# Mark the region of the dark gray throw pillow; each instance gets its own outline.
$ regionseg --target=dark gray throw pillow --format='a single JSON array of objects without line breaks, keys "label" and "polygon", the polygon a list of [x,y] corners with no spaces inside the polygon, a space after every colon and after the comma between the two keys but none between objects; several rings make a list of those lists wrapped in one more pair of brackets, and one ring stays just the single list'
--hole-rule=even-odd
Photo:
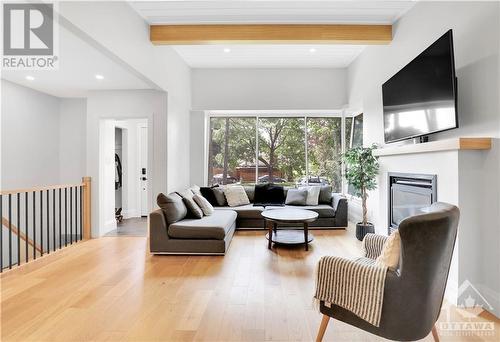
[{"label": "dark gray throw pillow", "polygon": [[287,195],[285,203],[287,205],[300,205],[304,206],[306,205],[307,197],[307,190],[299,189],[290,189],[287,191]]},{"label": "dark gray throw pillow", "polygon": [[189,216],[190,217],[200,219],[203,217],[203,212],[201,208],[197,205],[193,198],[194,195],[189,189],[178,193],[181,196],[184,203],[187,208]]},{"label": "dark gray throw pillow", "polygon": [[325,185],[327,186],[321,186],[318,203],[321,204],[330,204],[332,199],[332,187],[329,185]]},{"label": "dark gray throw pillow", "polygon": [[227,204],[223,189],[220,187],[213,187],[212,190],[217,202],[217,206],[226,206]]},{"label": "dark gray throw pillow", "polygon": [[185,218],[187,214],[187,209],[182,199],[182,197],[175,193],[170,193],[169,195],[165,195],[161,192],[157,197],[157,203],[159,207],[163,210],[168,226],[169,225]]}]

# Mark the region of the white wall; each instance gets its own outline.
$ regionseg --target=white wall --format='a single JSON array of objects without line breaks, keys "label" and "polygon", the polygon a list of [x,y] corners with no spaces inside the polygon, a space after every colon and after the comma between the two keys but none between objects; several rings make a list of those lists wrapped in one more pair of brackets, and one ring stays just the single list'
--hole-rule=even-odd
[{"label": "white wall", "polygon": [[347,103],[346,80],[346,69],[286,69],[192,69],[192,108],[196,110],[256,110],[309,109],[337,109],[342,107]]},{"label": "white wall", "polygon": [[205,145],[206,141],[205,132],[205,111],[191,111],[190,126],[191,130],[190,135],[190,184],[194,185],[195,184],[200,186],[207,184],[204,176],[205,164]]},{"label": "white wall", "polygon": [[149,25],[125,2],[61,2],[59,9],[61,14],[74,26],[86,34],[79,34],[86,40],[91,39],[93,44],[98,45],[101,51],[105,50],[118,62],[126,65],[131,71],[149,79],[162,89],[168,92],[168,117],[167,140],[168,160],[156,161],[167,164],[168,174],[168,192],[183,188],[189,185],[189,155],[189,112],[191,104],[190,77],[190,69],[186,64],[172,48],[167,46],[153,46],[149,39]]},{"label": "white wall", "polygon": [[47,185],[58,184],[60,179],[59,148],[59,107],[60,99],[7,81],[2,80],[1,108],[2,112],[2,148],[1,152],[2,166],[2,189],[15,189]]},{"label": "white wall", "polygon": [[[99,163],[100,157],[100,126],[104,119],[113,122],[112,144],[114,141],[114,121],[121,119],[131,119],[146,118],[148,123],[148,143],[149,149],[148,158],[149,174],[151,181],[149,185],[149,207],[153,208],[154,199],[159,192],[167,192],[167,97],[165,92],[150,90],[132,90],[128,91],[97,91],[89,92],[87,103],[87,174],[92,177],[92,191],[93,195],[92,208],[92,233],[94,237],[100,236],[115,228],[108,216],[100,214],[103,209],[107,214],[115,208],[108,205],[104,208],[102,204],[109,203],[104,197],[110,187],[108,183],[100,185]],[[105,124],[102,128],[111,136]],[[184,168],[183,172],[188,173]],[[105,149],[106,144],[102,144]],[[108,160],[104,157],[103,161]]]},{"label": "white wall", "polygon": [[82,177],[86,175],[86,119],[87,103],[86,99],[78,99],[64,98],[60,100],[60,114],[59,127],[60,137],[59,152],[60,158],[59,162],[60,172],[60,182],[72,184],[80,182]]},{"label": "white wall", "polygon": [[[456,67],[458,82],[458,107],[460,128],[431,136],[432,140],[458,136],[488,136],[496,138],[494,148],[489,151],[475,155],[473,172],[482,176],[476,179],[473,185],[482,195],[469,199],[479,203],[479,218],[473,227],[460,227],[461,231],[475,230],[477,238],[463,241],[464,245],[459,246],[460,266],[467,265],[468,271],[459,275],[459,281],[469,278],[495,308],[497,316],[500,311],[500,270],[497,265],[500,258],[500,219],[499,214],[500,170],[498,138],[500,138],[500,104],[498,100],[500,78],[499,74],[500,58],[500,4],[496,2],[420,2],[394,25],[393,42],[388,46],[375,46],[366,48],[348,70],[349,106],[364,110],[364,144],[383,143],[383,116],[381,86],[388,79],[449,29],[453,29]],[[379,181],[382,188],[370,194],[369,205],[371,217],[380,232],[384,232],[387,225],[385,206],[386,199],[385,174],[381,174]],[[435,167],[441,160],[426,157],[424,162]],[[464,179],[459,179],[460,189],[469,189],[472,184],[462,184]],[[438,180],[438,189],[446,185],[448,181]],[[462,202],[467,195],[466,191],[458,195]],[[381,170],[388,171],[389,164],[383,164]]]}]

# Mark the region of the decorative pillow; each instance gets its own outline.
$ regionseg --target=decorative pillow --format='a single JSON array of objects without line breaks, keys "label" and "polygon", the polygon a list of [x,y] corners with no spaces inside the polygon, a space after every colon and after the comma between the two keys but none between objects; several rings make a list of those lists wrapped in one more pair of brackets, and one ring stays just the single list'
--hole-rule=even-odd
[{"label": "decorative pillow", "polygon": [[263,184],[257,184],[255,185],[254,196],[254,204],[255,206],[259,205],[263,205],[266,201],[267,187],[268,189],[269,184],[267,183]]},{"label": "decorative pillow", "polygon": [[384,266],[389,268],[396,269],[399,264],[400,253],[401,247],[401,241],[399,231],[395,230],[388,238],[384,244],[381,253],[377,258],[375,263],[380,266]]},{"label": "decorative pillow", "polygon": [[224,193],[224,189],[222,187],[218,187],[218,186],[212,188],[214,196],[215,196],[217,202],[217,206],[226,206],[227,204],[226,198]]},{"label": "decorative pillow", "polygon": [[271,205],[276,206],[280,206],[284,205],[285,201],[285,192],[282,186],[267,183],[265,184],[259,184],[255,186],[254,206],[269,206]]},{"label": "decorative pillow", "polygon": [[207,199],[209,203],[213,206],[218,206],[217,198],[215,196],[213,188],[209,187],[201,187],[200,190],[201,195],[206,199]]},{"label": "decorative pillow", "polygon": [[193,198],[196,203],[201,209],[202,210],[204,215],[208,216],[213,214],[214,210],[213,206],[211,205],[207,199],[200,195],[196,194],[193,197]]},{"label": "decorative pillow", "polygon": [[193,185],[189,190],[194,194],[200,195],[200,196],[202,195],[200,191],[200,187],[197,185]]},{"label": "decorative pillow", "polygon": [[254,202],[255,192],[255,186],[244,186],[244,188],[246,192],[250,202]]},{"label": "decorative pillow", "polygon": [[320,191],[318,203],[323,204],[329,204],[331,203],[332,195],[332,187],[329,185],[325,185],[327,186],[322,186],[320,187]]},{"label": "decorative pillow", "polygon": [[288,205],[300,205],[305,206],[306,204],[307,196],[307,192],[306,190],[294,189],[289,189],[287,193],[285,204]]},{"label": "decorative pillow", "polygon": [[168,226],[169,225],[185,218],[187,214],[187,208],[183,202],[182,197],[175,193],[172,193],[168,195],[163,195],[165,194],[161,193],[157,196],[157,203],[159,207],[163,210]]},{"label": "decorative pillow", "polygon": [[318,186],[308,186],[306,187],[299,187],[299,189],[303,190],[304,188],[307,192],[307,196],[306,205],[310,206],[314,206],[318,205],[319,195],[320,191],[320,187]]},{"label": "decorative pillow", "polygon": [[237,185],[233,185],[235,186],[230,186],[226,187],[224,192],[229,206],[232,207],[238,206],[245,205],[250,203],[247,195],[243,186]]},{"label": "decorative pillow", "polygon": [[190,189],[178,193],[182,198],[184,203],[187,208],[190,215],[189,216],[200,219],[203,217],[203,212],[201,208],[197,205],[193,198],[194,195]]}]

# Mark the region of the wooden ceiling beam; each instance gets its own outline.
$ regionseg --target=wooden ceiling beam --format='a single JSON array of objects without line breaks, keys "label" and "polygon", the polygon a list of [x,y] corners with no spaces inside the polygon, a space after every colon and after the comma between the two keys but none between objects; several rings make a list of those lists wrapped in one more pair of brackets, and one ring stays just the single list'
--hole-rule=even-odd
[{"label": "wooden ceiling beam", "polygon": [[225,25],[150,25],[150,39],[153,44],[164,45],[231,44],[348,44],[389,44],[392,40],[392,25],[336,25],[320,24],[271,24]]}]

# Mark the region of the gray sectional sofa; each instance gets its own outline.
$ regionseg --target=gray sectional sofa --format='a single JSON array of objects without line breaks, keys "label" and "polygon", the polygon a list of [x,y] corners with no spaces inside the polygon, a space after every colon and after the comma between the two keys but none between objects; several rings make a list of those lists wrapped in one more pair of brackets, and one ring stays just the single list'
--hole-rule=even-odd
[{"label": "gray sectional sofa", "polygon": [[[290,205],[280,206],[253,206],[253,187],[244,187],[251,203],[247,205],[235,207],[224,206],[214,207],[214,213],[209,216],[204,216],[200,219],[186,218],[167,225],[168,212],[161,209],[151,212],[149,216],[149,230],[150,252],[154,254],[218,254],[223,255],[227,250],[236,229],[266,229],[265,222],[261,214],[265,209],[282,208],[298,208],[312,210],[319,214],[318,219],[310,224],[309,228],[338,229],[344,229],[347,225],[348,207],[346,198],[342,194],[332,193],[328,203],[321,203],[316,206],[294,206]],[[173,193],[166,197],[176,198],[177,194]]]}]

